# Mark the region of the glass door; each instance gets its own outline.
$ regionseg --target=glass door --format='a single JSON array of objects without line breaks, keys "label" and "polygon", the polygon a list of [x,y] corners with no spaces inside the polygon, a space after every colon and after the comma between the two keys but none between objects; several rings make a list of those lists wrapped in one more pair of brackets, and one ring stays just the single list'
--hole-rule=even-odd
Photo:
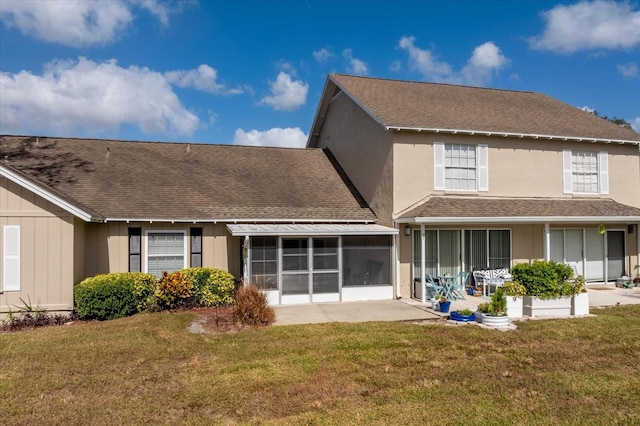
[{"label": "glass door", "polygon": [[626,275],[625,266],[625,238],[624,231],[607,231],[606,235],[607,249],[607,281],[614,281],[624,275]]}]

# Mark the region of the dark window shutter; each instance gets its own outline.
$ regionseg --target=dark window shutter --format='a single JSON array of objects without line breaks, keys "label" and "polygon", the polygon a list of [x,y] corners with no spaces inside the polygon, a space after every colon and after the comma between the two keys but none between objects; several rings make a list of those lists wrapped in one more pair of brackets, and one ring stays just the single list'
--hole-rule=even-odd
[{"label": "dark window shutter", "polygon": [[141,228],[129,228],[129,272],[141,272]]},{"label": "dark window shutter", "polygon": [[202,228],[190,228],[191,246],[191,260],[190,267],[202,267],[202,235],[203,231]]}]

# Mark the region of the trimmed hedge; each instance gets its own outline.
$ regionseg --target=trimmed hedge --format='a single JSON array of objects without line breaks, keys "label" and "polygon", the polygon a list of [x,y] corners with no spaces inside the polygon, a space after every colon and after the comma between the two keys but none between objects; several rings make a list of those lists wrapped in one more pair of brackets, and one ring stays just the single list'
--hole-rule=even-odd
[{"label": "trimmed hedge", "polygon": [[143,273],[119,273],[103,274],[88,278],[75,286],[74,290],[76,314],[81,319],[107,320],[131,315],[146,310],[152,311],[185,307],[216,306],[234,303],[235,280],[232,274],[215,268],[189,268],[169,274],[165,272],[159,281],[155,275]]},{"label": "trimmed hedge", "polygon": [[511,273],[514,281],[522,285],[526,288],[526,295],[547,298],[572,295],[574,292],[573,286],[569,281],[572,277],[574,273],[572,268],[568,265],[551,261],[535,261],[531,264],[522,263],[516,265],[511,268]]},{"label": "trimmed hedge", "polygon": [[88,278],[76,285],[74,289],[75,311],[80,319],[108,320],[133,315],[146,306],[145,298],[148,294],[148,289],[155,288],[156,278],[153,274],[135,273],[114,273],[110,274],[103,274]]}]

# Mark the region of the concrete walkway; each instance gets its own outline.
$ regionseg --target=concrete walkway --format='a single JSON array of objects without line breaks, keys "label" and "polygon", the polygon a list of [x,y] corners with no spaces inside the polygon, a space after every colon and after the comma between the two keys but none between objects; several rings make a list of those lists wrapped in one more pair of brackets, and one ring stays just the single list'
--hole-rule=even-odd
[{"label": "concrete walkway", "polygon": [[[433,311],[428,304],[423,304],[417,299],[400,299],[398,300],[366,301],[358,302],[338,302],[292,305],[273,306],[276,313],[276,321],[274,325],[287,325],[338,322],[404,321],[413,321],[436,320],[449,315]],[[617,288],[612,284],[598,284],[588,286],[590,308],[629,304],[640,304],[640,287],[626,289],[622,288]],[[450,311],[467,308],[475,312],[478,304],[488,301],[487,298],[466,296],[466,299],[452,301]]]}]

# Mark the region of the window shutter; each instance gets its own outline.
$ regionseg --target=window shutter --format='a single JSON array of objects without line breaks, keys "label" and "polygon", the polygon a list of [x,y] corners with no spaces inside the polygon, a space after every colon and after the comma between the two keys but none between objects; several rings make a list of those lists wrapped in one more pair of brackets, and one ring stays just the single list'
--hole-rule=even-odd
[{"label": "window shutter", "polygon": [[141,272],[141,228],[129,228],[129,272]]},{"label": "window shutter", "polygon": [[608,166],[608,153],[605,151],[601,151],[599,154],[599,172],[600,190],[600,194],[609,194]]},{"label": "window shutter", "polygon": [[190,228],[191,246],[191,252],[190,267],[202,267],[202,228],[197,228],[193,227],[195,228]]},{"label": "window shutter", "polygon": [[20,225],[8,225],[3,227],[3,291],[20,291],[20,266]]},{"label": "window shutter", "polygon": [[477,150],[478,148],[478,191],[489,191],[488,184],[488,145],[478,145]]},{"label": "window shutter", "polygon": [[571,150],[563,150],[563,186],[565,194],[572,194],[572,173],[571,166],[572,154]]},{"label": "window shutter", "polygon": [[445,156],[444,143],[437,142],[433,144],[434,152],[434,190],[445,190],[445,162],[444,158]]}]

